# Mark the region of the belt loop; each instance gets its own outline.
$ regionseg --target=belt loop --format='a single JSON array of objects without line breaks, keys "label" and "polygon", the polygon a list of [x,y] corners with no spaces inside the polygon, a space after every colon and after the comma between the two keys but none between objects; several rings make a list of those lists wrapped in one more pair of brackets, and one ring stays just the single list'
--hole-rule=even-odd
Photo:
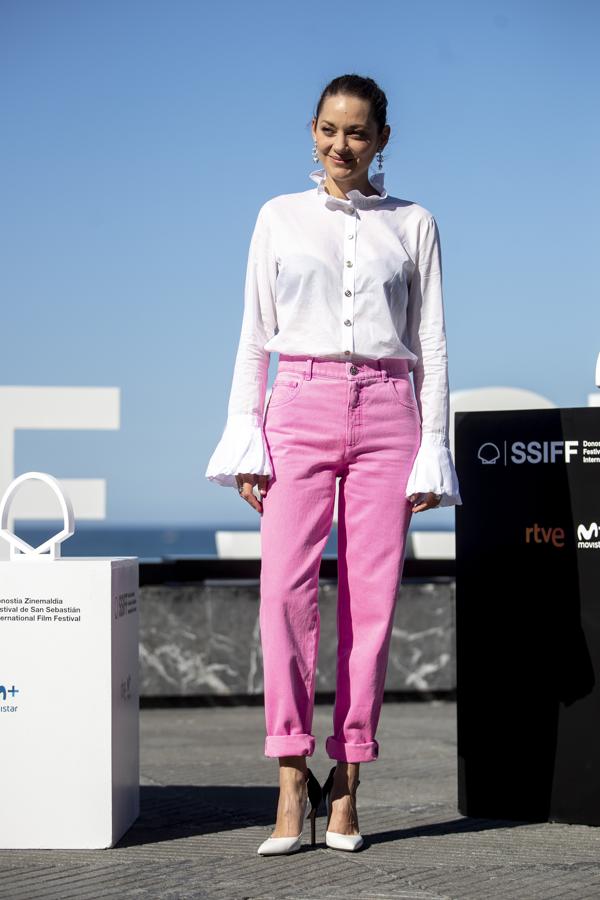
[{"label": "belt loop", "polygon": [[387,369],[384,364],[383,364],[381,359],[377,360],[379,368],[382,374],[382,378],[384,382],[388,381],[388,373]]},{"label": "belt loop", "polygon": [[304,376],[305,380],[310,380],[312,377],[312,368],[313,358],[309,357],[306,361],[305,366],[305,371]]}]

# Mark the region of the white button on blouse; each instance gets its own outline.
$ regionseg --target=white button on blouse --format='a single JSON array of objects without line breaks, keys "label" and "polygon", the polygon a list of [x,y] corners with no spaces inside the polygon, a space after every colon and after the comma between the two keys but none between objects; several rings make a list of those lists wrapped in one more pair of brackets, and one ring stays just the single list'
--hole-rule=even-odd
[{"label": "white button on blouse", "polygon": [[348,360],[408,358],[422,425],[422,439],[404,494],[432,491],[442,495],[439,506],[462,504],[457,476],[449,447],[449,384],[443,296],[441,248],[437,224],[432,214],[420,204],[388,195],[382,171],[368,176],[377,193],[367,197],[356,189],[347,192],[347,199],[334,197],[325,190],[325,169],[316,169],[309,176],[318,186],[305,191],[279,195],[265,202],[259,210],[249,247],[241,330],[230,393],[226,426],[206,468],[206,478],[224,486],[236,486],[236,473],[273,474],[262,430],[270,352]]}]

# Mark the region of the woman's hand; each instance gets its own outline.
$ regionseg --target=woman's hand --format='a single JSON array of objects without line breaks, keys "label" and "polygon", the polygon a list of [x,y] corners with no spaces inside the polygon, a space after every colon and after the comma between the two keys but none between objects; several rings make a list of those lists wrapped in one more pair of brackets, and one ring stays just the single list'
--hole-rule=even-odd
[{"label": "woman's hand", "polygon": [[[414,503],[412,510],[413,513],[423,511],[427,509],[434,508],[438,506],[441,499],[441,495],[437,495],[431,491],[426,493],[413,493],[407,498]],[[415,502],[419,498],[424,498],[419,502]]]},{"label": "woman's hand", "polygon": [[270,476],[266,475],[258,475],[254,474],[238,473],[236,479],[240,496],[245,500],[258,512],[262,514],[263,510],[262,503],[258,500],[253,492],[253,486],[258,485],[259,491],[262,496],[265,496],[267,492],[267,484]]}]

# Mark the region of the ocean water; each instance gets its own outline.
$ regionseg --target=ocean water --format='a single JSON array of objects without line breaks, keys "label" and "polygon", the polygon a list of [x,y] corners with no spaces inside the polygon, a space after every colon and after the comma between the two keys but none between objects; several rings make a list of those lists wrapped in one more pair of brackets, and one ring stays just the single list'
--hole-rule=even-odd
[{"label": "ocean water", "polygon": [[[136,556],[142,559],[154,559],[158,557],[178,555],[216,556],[215,530],[248,530],[240,527],[222,526],[209,527],[182,525],[150,525],[95,523],[76,523],[75,533],[61,544],[61,556]],[[32,546],[38,546],[62,528],[62,520],[55,523],[15,522],[14,532]]]},{"label": "ocean water", "polygon": [[[216,556],[215,530],[238,531],[248,531],[248,527],[225,524],[210,527],[187,525],[149,525],[97,523],[76,523],[75,534],[63,542],[61,548],[61,556],[136,556],[142,559],[154,559],[166,556]],[[38,546],[63,528],[62,520],[54,522],[16,521],[13,531],[32,546]],[[337,529],[334,525],[324,550],[325,555],[337,555]],[[413,529],[416,515],[410,525]]]}]

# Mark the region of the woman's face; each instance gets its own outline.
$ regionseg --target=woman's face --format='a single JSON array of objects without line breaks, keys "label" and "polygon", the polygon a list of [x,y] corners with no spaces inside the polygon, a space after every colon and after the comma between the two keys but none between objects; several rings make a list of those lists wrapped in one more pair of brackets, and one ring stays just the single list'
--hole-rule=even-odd
[{"label": "woman's face", "polygon": [[387,141],[386,131],[390,130],[386,124],[383,135],[378,135],[376,123],[369,117],[370,105],[368,101],[351,95],[339,94],[325,98],[318,120],[313,117],[312,129],[313,137],[317,143],[317,151],[327,173],[336,182],[348,181],[355,183],[366,174],[376,152],[384,146]]}]

